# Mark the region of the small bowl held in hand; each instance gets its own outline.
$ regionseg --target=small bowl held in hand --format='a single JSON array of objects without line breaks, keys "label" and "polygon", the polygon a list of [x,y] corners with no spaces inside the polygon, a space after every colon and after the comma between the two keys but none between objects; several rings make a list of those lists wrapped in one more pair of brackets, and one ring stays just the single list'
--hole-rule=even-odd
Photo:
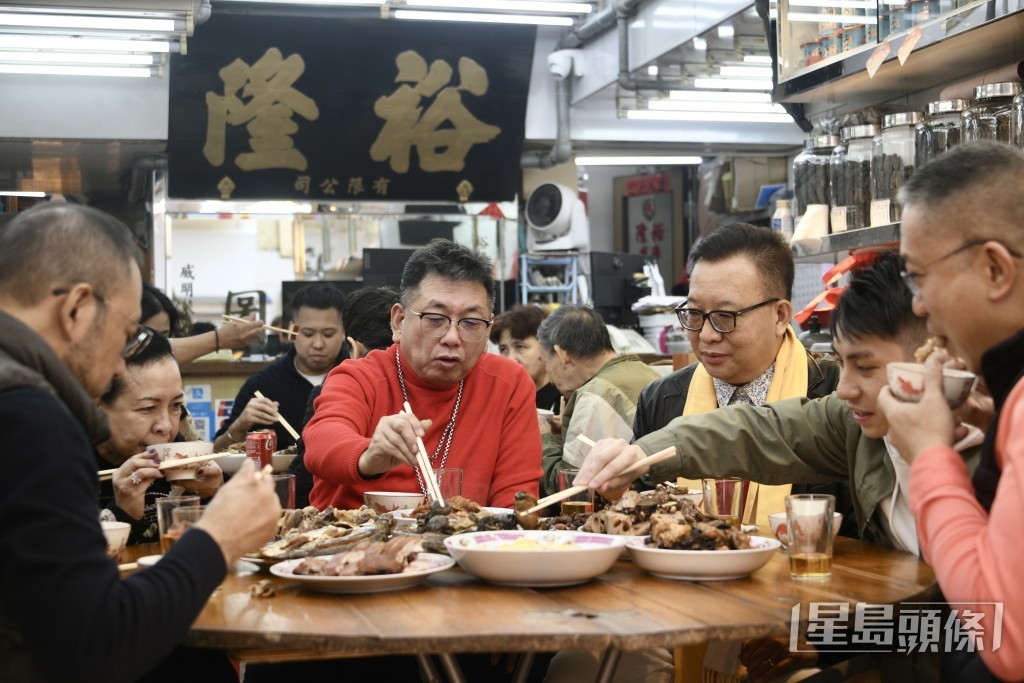
[{"label": "small bowl held in hand", "polygon": [[[915,403],[919,401],[924,391],[924,364],[914,363],[887,363],[888,384],[894,396],[902,401]],[[977,376],[969,371],[943,367],[943,392],[948,405],[952,408],[956,408],[963,404],[977,383]]]},{"label": "small bowl held in hand", "polygon": [[107,543],[107,553],[109,557],[116,559],[126,545],[130,533],[131,527],[128,523],[115,521],[102,521],[101,524]]}]

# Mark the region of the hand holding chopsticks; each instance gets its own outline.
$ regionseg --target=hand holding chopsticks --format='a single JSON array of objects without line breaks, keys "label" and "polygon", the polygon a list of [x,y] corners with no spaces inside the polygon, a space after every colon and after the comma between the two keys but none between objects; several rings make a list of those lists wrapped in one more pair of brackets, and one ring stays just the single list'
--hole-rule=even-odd
[{"label": "hand holding chopsticks", "polygon": [[[284,334],[290,339],[293,339],[297,334],[295,328],[287,329],[264,324],[261,328],[268,330]],[[247,319],[226,314],[222,314],[221,316],[225,323],[234,324],[253,322]]]},{"label": "hand holding chopsticks", "polygon": [[[300,435],[290,424],[284,417],[283,415],[278,414],[277,420],[293,438],[297,441],[300,439]],[[258,398],[266,398],[258,389],[254,394]]]},{"label": "hand holding chopsticks", "polygon": [[[584,485],[577,485],[538,500],[536,505],[522,513],[524,515],[539,511],[547,506],[588,490],[591,487]],[[676,447],[670,447],[646,457],[636,462],[631,466],[622,471],[621,474],[633,473],[667,459],[675,455]],[[595,445],[593,441],[582,436],[578,439],[591,446]]]},{"label": "hand holding chopsticks", "polygon": [[[416,436],[417,449],[417,463],[429,498],[443,505],[444,500],[434,476],[425,447],[421,437]],[[404,404],[404,412],[415,418],[410,405],[407,400]]]}]

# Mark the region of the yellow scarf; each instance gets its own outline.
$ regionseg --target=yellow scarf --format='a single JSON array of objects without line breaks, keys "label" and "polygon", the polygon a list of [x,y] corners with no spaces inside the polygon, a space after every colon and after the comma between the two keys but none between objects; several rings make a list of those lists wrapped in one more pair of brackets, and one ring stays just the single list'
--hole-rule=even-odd
[{"label": "yellow scarf", "polygon": [[[806,395],[808,387],[807,354],[791,327],[787,327],[781,346],[776,356],[774,374],[767,393],[766,403]],[[752,481],[748,491],[744,519],[744,523],[755,523],[764,528],[768,528],[767,515],[771,512],[785,510],[784,499],[791,489],[791,485],[761,486]],[[712,377],[699,363],[692,377],[683,411],[683,416],[702,414],[718,409],[717,397]],[[683,480],[680,485],[699,489],[701,485],[699,481]],[[764,513],[758,515],[758,508]]]}]

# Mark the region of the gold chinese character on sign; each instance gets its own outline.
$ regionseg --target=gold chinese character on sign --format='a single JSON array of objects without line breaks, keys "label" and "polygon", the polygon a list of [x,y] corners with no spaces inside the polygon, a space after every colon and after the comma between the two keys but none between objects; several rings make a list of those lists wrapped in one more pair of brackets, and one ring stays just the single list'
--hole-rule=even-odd
[{"label": "gold chinese character on sign", "polygon": [[473,186],[467,179],[463,179],[455,188],[461,202],[467,202],[469,199],[475,188]]},{"label": "gold chinese character on sign", "polygon": [[339,184],[339,181],[334,178],[328,178],[320,183],[320,187],[325,194],[333,195],[337,193],[335,189]]},{"label": "gold chinese character on sign", "polygon": [[301,175],[296,178],[294,189],[308,196],[311,184],[311,177],[307,175]]},{"label": "gold chinese character on sign", "polygon": [[220,191],[222,200],[228,200],[236,187],[236,185],[229,176],[225,176],[217,185],[217,189]]},{"label": "gold chinese character on sign", "polygon": [[355,195],[362,194],[365,190],[363,179],[362,177],[351,177],[348,181],[347,191],[349,195]]},{"label": "gold chinese character on sign", "polygon": [[383,196],[387,195],[388,188],[391,181],[388,178],[380,177],[375,180],[373,184],[373,188],[377,195]]},{"label": "gold chinese character on sign", "polygon": [[224,95],[210,91],[206,93],[207,114],[207,133],[203,154],[211,165],[219,167],[225,162],[227,126],[246,126],[252,151],[239,154],[234,161],[244,171],[276,168],[286,168],[302,171],[307,168],[307,159],[295,148],[292,137],[300,127],[291,119],[296,113],[311,122],[320,116],[315,101],[292,87],[304,71],[305,65],[301,55],[294,54],[285,59],[279,49],[271,47],[251,67],[239,58],[218,72],[224,86]]},{"label": "gold chinese character on sign", "polygon": [[[426,60],[415,51],[409,50],[398,55],[395,61],[399,71],[394,81],[402,84],[392,94],[378,98],[374,105],[374,111],[385,123],[370,150],[371,159],[379,162],[389,160],[392,170],[399,173],[409,172],[411,148],[416,147],[421,171],[463,171],[466,156],[473,145],[488,142],[501,133],[501,128],[483,123],[472,114],[462,102],[462,92],[482,97],[488,90],[488,73],[474,60],[464,57],[460,58],[458,65],[460,84],[454,88],[449,85],[453,74],[451,66],[445,60],[436,60],[428,66]],[[434,98],[424,111],[423,100]]]}]

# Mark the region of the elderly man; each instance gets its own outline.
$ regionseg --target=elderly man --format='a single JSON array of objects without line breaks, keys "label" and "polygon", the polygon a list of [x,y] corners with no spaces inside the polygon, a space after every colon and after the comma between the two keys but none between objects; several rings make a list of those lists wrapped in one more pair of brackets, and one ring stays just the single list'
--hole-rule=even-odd
[{"label": "elderly man", "polygon": [[[633,430],[637,439],[666,426],[673,418],[704,413],[735,403],[758,405],[799,396],[815,398],[830,394],[836,386],[838,371],[834,363],[817,360],[805,352],[790,326],[794,263],[790,248],[776,232],[746,224],[734,224],[720,228],[697,244],[691,255],[693,264],[687,301],[676,310],[681,325],[687,332],[698,361],[648,385],[640,395]],[[761,491],[757,509],[758,523],[767,526],[766,514],[780,509],[788,487],[773,489],[773,501],[767,504],[764,499],[768,491]],[[815,491],[837,495],[837,510],[849,512],[849,493],[844,485],[815,486]],[[852,519],[844,532],[854,536]],[[748,507],[753,507],[753,494],[748,499]]]},{"label": "elderly man", "polygon": [[[488,328],[492,324],[493,288],[492,263],[479,253],[446,240],[435,240],[409,257],[402,274],[400,302],[392,307],[391,323],[396,343],[384,351],[371,351],[366,357],[342,363],[330,374],[303,435],[306,444],[305,465],[315,477],[310,500],[314,506],[359,507],[367,490],[425,492],[425,473],[416,466],[417,436],[423,438],[431,468],[463,468],[462,495],[486,506],[511,507],[517,490],[536,494],[541,473],[539,429],[534,404],[534,384],[522,366],[495,354],[485,353]],[[403,412],[403,402],[411,404],[412,414]]]},{"label": "elderly man", "polygon": [[537,335],[540,355],[551,381],[567,399],[562,421],[561,434],[543,434],[544,488],[548,494],[558,490],[557,474],[559,470],[579,468],[589,448],[576,438],[581,435],[596,441],[603,438],[629,438],[638,395],[643,387],[661,376],[633,354],[619,356],[615,352],[606,326],[600,315],[590,307],[575,305],[562,305],[541,322]]},{"label": "elderly man", "polygon": [[[905,280],[914,295],[915,312],[926,317],[929,331],[972,370],[981,373],[996,405],[995,424],[989,428],[978,467],[972,477],[960,456],[951,446],[959,436],[956,420],[944,400],[939,362],[930,358],[923,396],[918,404],[899,403],[886,388],[878,402],[891,426],[890,438],[910,465],[910,499],[924,556],[935,569],[940,589],[962,618],[980,614],[985,649],[947,653],[943,672],[948,680],[979,681],[998,679],[1019,680],[1024,667],[1024,586],[1018,577],[1024,558],[1019,529],[1024,513],[1020,468],[1024,467],[1024,273],[1021,260],[1024,255],[1024,152],[999,143],[974,143],[959,147],[918,170],[902,190],[901,252],[905,259]],[[1002,646],[993,648],[995,601],[1002,607]]]},{"label": "elderly man", "polygon": [[169,656],[236,559],[273,537],[280,510],[270,479],[257,479],[249,464],[210,502],[200,523],[181,538],[158,565],[121,581],[116,564],[106,556],[106,542],[98,520],[97,485],[93,446],[108,437],[107,425],[95,402],[125,367],[123,356],[135,353],[148,338],[139,326],[141,278],[128,228],[106,214],[77,205],[49,204],[29,209],[0,230],[0,429],[9,444],[16,444],[21,457],[7,457],[0,485],[0,514],[10,522],[0,530],[0,580],[6,588],[0,597],[0,680],[140,680]]},{"label": "elderly man", "polygon": [[291,425],[301,425],[310,391],[322,383],[330,370],[342,360],[342,345],[345,339],[341,313],[345,298],[339,290],[328,285],[307,285],[296,292],[292,302],[294,325],[297,330],[293,348],[281,358],[246,381],[236,396],[230,416],[218,431],[214,443],[216,448],[225,448],[232,443],[245,440],[247,431],[260,427],[274,428],[278,450],[293,445],[296,441],[280,422],[281,417]]}]

